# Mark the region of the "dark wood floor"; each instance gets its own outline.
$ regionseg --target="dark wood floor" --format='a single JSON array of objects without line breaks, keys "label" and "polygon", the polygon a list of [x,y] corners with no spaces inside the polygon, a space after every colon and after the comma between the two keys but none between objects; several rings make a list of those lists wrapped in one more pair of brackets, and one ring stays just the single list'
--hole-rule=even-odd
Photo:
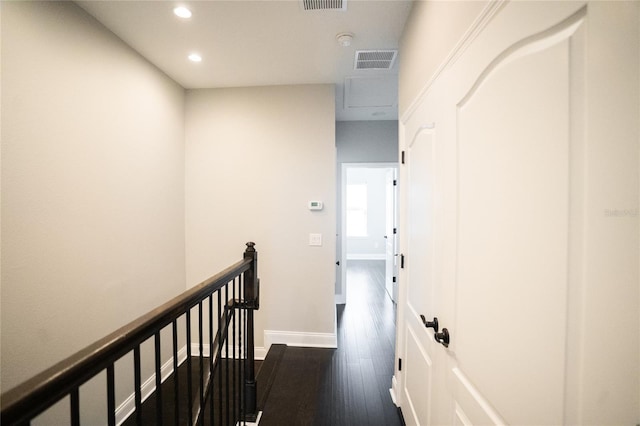
[{"label": "dark wood floor", "polygon": [[338,307],[338,349],[302,348],[286,348],[275,380],[265,403],[261,426],[306,425],[362,426],[367,425],[393,426],[402,424],[402,420],[390,397],[389,390],[394,369],[395,319],[395,309],[384,288],[384,261],[349,261],[347,272],[347,304]]}]

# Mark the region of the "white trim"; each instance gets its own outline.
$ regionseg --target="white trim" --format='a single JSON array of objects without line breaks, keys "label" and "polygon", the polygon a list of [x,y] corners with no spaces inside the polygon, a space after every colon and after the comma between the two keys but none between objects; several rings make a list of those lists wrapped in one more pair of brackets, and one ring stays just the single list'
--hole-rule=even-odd
[{"label": "white trim", "polygon": [[[267,350],[263,347],[254,347],[254,360],[264,360],[266,356]],[[195,343],[191,342],[191,356],[200,356],[199,343]],[[209,357],[210,353],[210,344],[203,344],[203,357]],[[237,357],[240,352],[240,347],[235,345],[235,348],[229,348],[229,354],[233,357],[235,353]],[[224,359],[226,354],[223,348],[222,356]]]},{"label": "white trim", "polygon": [[267,353],[267,349],[264,347],[255,347],[254,350],[254,356],[255,360],[264,360],[266,357]]},{"label": "white trim", "polygon": [[396,375],[392,376],[392,382],[391,387],[389,390],[392,401],[396,407],[400,407],[399,402],[396,395],[400,394],[396,391],[398,384],[395,376]]},{"label": "white trim", "polygon": [[471,44],[507,2],[507,0],[495,0],[489,2],[449,54],[436,70],[416,96],[401,116],[399,121],[406,123],[411,115],[414,113],[433,84],[439,77],[445,69],[453,65],[457,60]]},{"label": "white trim", "polygon": [[[135,412],[135,391],[131,395],[124,400],[116,409],[115,413],[116,421],[116,425],[121,425],[131,414]],[[155,372],[153,375],[143,382],[141,390],[143,403],[155,390]],[[173,372],[173,357],[172,357],[161,366],[161,382],[164,382]],[[178,352],[178,367],[186,360],[187,354],[187,349],[185,344]]]},{"label": "white trim", "polygon": [[264,337],[265,347],[268,348],[273,344],[284,344],[295,347],[312,347],[333,348],[337,348],[337,335],[334,333],[310,333],[290,331],[284,331],[264,330]]},{"label": "white trim", "polygon": [[346,256],[347,260],[386,260],[386,256],[383,252],[383,254],[370,253],[370,254],[365,253],[361,254],[354,254],[348,253]]},{"label": "white trim", "polygon": [[507,425],[507,423],[497,412],[493,407],[477,389],[459,368],[456,367],[451,370],[465,389],[476,402],[482,410],[491,420],[492,424],[499,426]]},{"label": "white trim", "polygon": [[[399,167],[400,163],[398,159],[398,162],[373,162],[351,163],[341,163],[340,178],[340,210],[339,214],[341,218],[341,229],[338,230],[341,243],[341,252],[335,254],[339,256],[340,266],[340,287],[335,294],[336,296],[336,304],[342,304],[346,303],[346,279],[347,247],[346,224],[346,196],[347,170],[350,168],[390,168],[395,169],[399,173]],[[384,253],[382,259],[386,259]],[[366,259],[370,259],[368,256]]]},{"label": "white trim", "polygon": [[[191,352],[191,356],[199,356],[200,354],[199,347],[199,343],[195,342],[192,342],[190,346]],[[203,351],[202,355],[205,357],[209,357],[210,353],[210,345],[208,344],[203,344]]]}]

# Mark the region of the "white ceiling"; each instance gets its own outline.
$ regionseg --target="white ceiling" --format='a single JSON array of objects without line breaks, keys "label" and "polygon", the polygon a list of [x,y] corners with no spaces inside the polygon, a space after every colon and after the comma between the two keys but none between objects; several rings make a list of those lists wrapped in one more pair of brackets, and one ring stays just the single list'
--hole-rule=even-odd
[{"label": "white ceiling", "polygon": [[[79,5],[143,56],[187,89],[273,85],[336,83],[336,119],[340,121],[351,120],[397,120],[397,61],[391,70],[354,70],[355,50],[396,49],[411,6],[411,0],[347,0],[346,11],[305,11],[300,0],[263,0],[145,1],[76,1]],[[337,43],[336,34],[349,31],[355,35],[350,47],[342,47]],[[184,21],[171,12],[178,5],[187,6],[194,14]],[[186,58],[190,52],[198,52],[204,59],[199,63],[192,63]]]}]

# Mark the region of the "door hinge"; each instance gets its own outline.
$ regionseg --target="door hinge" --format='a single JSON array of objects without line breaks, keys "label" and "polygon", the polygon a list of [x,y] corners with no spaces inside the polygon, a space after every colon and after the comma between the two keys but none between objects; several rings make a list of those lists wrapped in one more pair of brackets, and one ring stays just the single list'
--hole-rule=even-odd
[{"label": "door hinge", "polygon": [[400,357],[398,360],[398,370],[401,371],[402,371],[402,360]]},{"label": "door hinge", "polygon": [[397,186],[397,180],[394,179],[393,182],[393,186]]},{"label": "door hinge", "polygon": [[394,275],[392,278],[392,282],[395,283],[396,282],[396,278]]},{"label": "door hinge", "polygon": [[393,234],[397,234],[397,228],[393,228]]},{"label": "door hinge", "polygon": [[402,253],[400,256],[400,266],[403,270],[404,269],[405,257]]},{"label": "door hinge", "polygon": [[405,164],[405,151],[401,151],[401,164]]}]

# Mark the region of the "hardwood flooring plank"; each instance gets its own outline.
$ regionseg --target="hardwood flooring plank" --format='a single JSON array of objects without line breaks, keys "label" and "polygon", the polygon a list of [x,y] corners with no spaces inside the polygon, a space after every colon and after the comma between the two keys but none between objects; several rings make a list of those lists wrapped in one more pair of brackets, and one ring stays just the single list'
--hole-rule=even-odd
[{"label": "hardwood flooring plank", "polygon": [[380,393],[380,389],[373,363],[371,360],[364,360],[361,363],[361,369],[364,387],[364,397],[366,405],[367,421],[367,425],[378,425],[383,426],[385,425],[383,404],[382,396]]},{"label": "hardwood flooring plank", "polygon": [[403,424],[397,409],[391,400],[389,390],[394,369],[395,345],[395,308],[384,287],[384,261],[349,261],[347,267],[347,304],[337,306],[337,328],[338,349],[300,348],[287,347],[271,393],[267,396],[260,426],[302,426],[306,425],[323,426],[398,426]]}]

